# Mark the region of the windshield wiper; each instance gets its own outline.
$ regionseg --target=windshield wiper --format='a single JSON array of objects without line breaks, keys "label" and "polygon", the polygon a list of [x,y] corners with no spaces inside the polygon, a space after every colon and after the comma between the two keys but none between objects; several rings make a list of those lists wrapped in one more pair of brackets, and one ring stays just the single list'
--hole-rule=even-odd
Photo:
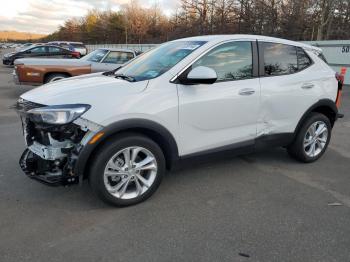
[{"label": "windshield wiper", "polygon": [[114,73],[122,67],[123,66],[121,66],[117,67],[117,68],[110,71],[105,72],[101,73],[106,76],[110,76],[116,74]]},{"label": "windshield wiper", "polygon": [[120,78],[126,80],[130,82],[135,82],[136,80],[134,77],[125,75],[123,74],[115,74],[115,76],[114,74],[115,78]]}]

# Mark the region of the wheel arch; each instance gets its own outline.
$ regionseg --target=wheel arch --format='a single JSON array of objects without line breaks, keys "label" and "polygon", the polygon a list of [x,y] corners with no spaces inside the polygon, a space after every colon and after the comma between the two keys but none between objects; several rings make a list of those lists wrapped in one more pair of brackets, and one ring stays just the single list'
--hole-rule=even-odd
[{"label": "wheel arch", "polygon": [[79,155],[74,168],[74,173],[78,175],[85,178],[88,173],[89,165],[89,161],[92,159],[99,148],[112,139],[115,139],[119,134],[128,132],[132,133],[136,133],[144,135],[148,137],[154,141],[159,145],[163,152],[166,160],[166,168],[170,170],[173,165],[179,158],[178,147],[175,139],[168,129],[158,123],[150,120],[140,119],[130,119],[116,122],[107,126],[100,131],[103,135],[100,140],[93,144],[86,144],[82,149]]},{"label": "wheel arch", "polygon": [[316,103],[309,108],[302,116],[297,125],[294,131],[294,138],[298,132],[305,121],[310,114],[310,113],[317,112],[323,114],[328,117],[331,123],[332,128],[334,124],[338,117],[338,110],[336,106],[335,102],[329,99],[321,99]]},{"label": "wheel arch", "polygon": [[54,71],[49,71],[51,72],[46,72],[43,77],[43,82],[46,83],[47,79],[50,75],[58,74],[65,75],[69,77],[73,77],[72,76],[70,73],[66,72]]}]

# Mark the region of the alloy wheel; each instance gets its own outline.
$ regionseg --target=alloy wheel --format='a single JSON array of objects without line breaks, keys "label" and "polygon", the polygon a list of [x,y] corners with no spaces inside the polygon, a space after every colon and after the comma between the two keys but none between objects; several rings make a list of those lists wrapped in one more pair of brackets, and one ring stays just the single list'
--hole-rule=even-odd
[{"label": "alloy wheel", "polygon": [[304,151],[307,156],[312,157],[312,158],[317,156],[322,152],[325,147],[327,143],[328,135],[328,128],[325,122],[321,121],[317,121],[310,125],[305,135],[303,143]]},{"label": "alloy wheel", "polygon": [[136,146],[124,148],[111,157],[106,166],[104,172],[104,184],[108,192],[115,197],[121,199],[133,199],[145,193],[151,186],[155,180],[158,168],[155,156],[148,150],[142,147]]}]

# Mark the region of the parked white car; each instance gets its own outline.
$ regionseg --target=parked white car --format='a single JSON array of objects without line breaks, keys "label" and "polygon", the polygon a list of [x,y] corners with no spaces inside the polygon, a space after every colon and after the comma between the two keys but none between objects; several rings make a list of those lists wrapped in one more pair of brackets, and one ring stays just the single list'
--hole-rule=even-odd
[{"label": "parked white car", "polygon": [[334,122],[343,115],[338,113],[340,84],[331,68],[320,57],[321,49],[304,44],[270,37],[247,35],[226,35],[222,36],[204,36],[181,39],[166,43],[136,58],[115,72],[93,74],[66,79],[48,84],[23,94],[17,104],[17,109],[22,117],[27,148],[20,159],[22,169],[30,177],[49,184],[73,184],[88,178],[93,189],[102,200],[112,204],[122,206],[136,204],[150,197],[158,187],[165,172],[179,160],[193,156],[231,149],[243,149],[252,150],[265,146],[285,146],[292,157],[303,162],[313,162],[323,155],[330,140]]}]

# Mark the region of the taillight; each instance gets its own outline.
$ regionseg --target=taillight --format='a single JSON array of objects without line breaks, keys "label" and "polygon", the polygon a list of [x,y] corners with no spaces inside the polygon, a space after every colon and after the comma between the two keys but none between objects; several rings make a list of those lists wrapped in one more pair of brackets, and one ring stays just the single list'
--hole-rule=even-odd
[{"label": "taillight", "polygon": [[76,58],[80,58],[80,53],[78,52],[73,51],[72,54],[72,56]]},{"label": "taillight", "polygon": [[344,81],[344,76],[346,72],[346,70],[344,71],[342,67],[341,74],[337,73],[335,75],[336,80],[338,81],[338,91],[336,100],[336,104],[337,108],[339,108],[341,103],[342,90]]}]

